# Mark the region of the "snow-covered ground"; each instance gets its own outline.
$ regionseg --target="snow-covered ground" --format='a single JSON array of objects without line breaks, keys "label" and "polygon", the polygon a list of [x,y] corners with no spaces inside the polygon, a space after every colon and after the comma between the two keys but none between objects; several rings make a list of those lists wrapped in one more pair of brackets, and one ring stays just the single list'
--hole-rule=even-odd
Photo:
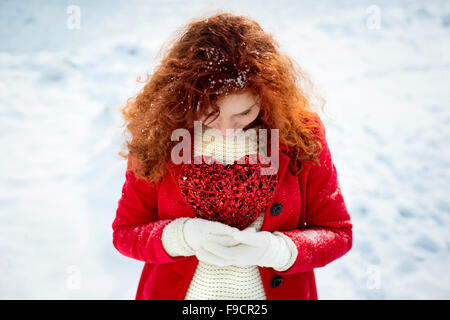
[{"label": "snow-covered ground", "polygon": [[[112,245],[112,223],[124,179],[125,163],[117,154],[123,147],[122,122],[118,108],[141,87],[136,78],[152,71],[158,51],[174,30],[198,16],[206,16],[220,9],[251,16],[279,41],[281,47],[308,72],[327,101],[327,115],[321,114],[347,206],[354,222],[354,247],[348,254],[316,272],[319,299],[450,299],[450,196],[449,144],[450,138],[450,1],[444,1],[163,1],[74,1],[0,1],[0,140],[3,153],[0,162],[0,298],[50,299],[133,299],[143,263],[120,255]],[[74,12],[69,9],[73,4],[80,9],[80,29],[72,28]]]}]

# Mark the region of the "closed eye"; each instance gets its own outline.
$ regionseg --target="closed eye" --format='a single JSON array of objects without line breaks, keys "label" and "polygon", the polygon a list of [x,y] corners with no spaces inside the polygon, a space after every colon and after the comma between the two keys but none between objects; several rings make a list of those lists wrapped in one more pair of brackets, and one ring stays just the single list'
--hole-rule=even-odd
[{"label": "closed eye", "polygon": [[247,115],[252,111],[254,106],[260,101],[258,100],[245,111],[237,115],[239,116],[243,116]]},{"label": "closed eye", "polygon": [[252,111],[253,107],[255,104],[253,104],[250,108],[243,112],[237,115],[239,116],[243,116],[247,115]]},{"label": "closed eye", "polygon": [[250,109],[245,112],[238,115],[244,116],[247,115],[251,112],[251,109]]}]

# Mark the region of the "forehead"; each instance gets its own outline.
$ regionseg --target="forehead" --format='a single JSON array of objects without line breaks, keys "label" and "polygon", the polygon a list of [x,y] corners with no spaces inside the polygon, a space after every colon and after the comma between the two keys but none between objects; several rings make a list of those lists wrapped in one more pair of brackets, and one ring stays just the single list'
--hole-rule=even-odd
[{"label": "forehead", "polygon": [[230,94],[219,97],[216,103],[220,108],[222,112],[227,112],[233,113],[240,112],[244,111],[251,106],[258,100],[259,97],[248,91],[244,91],[246,92],[236,93]]}]

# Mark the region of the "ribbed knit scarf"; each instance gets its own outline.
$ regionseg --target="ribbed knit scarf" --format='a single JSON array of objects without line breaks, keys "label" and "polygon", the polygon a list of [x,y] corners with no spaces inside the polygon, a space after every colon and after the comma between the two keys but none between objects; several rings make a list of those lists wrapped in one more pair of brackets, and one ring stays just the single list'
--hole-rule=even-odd
[{"label": "ribbed knit scarf", "polygon": [[278,174],[266,175],[261,174],[261,168],[269,168],[270,164],[266,155],[257,153],[257,140],[247,139],[249,145],[238,144],[239,139],[231,138],[235,141],[229,144],[230,137],[223,137],[222,143],[214,141],[205,143],[202,137],[197,141],[201,141],[203,150],[199,149],[199,145],[194,146],[194,157],[200,157],[203,161],[196,164],[195,160],[188,164],[182,164],[178,180],[180,188],[187,202],[197,217],[224,223],[242,230],[255,221],[268,205],[278,182]]}]

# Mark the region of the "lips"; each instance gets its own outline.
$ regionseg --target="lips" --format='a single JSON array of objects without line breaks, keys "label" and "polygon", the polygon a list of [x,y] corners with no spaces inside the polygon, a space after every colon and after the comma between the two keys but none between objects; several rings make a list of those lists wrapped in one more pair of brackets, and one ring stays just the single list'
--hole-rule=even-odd
[{"label": "lips", "polygon": [[278,174],[267,175],[261,174],[261,168],[270,168],[270,163],[266,156],[254,154],[255,155],[246,155],[240,158],[232,164],[222,164],[212,157],[203,154],[201,163],[196,164],[194,160],[189,164],[182,164],[179,173],[178,182],[183,195],[197,217],[223,223],[242,230],[251,225],[266,208],[270,202],[278,182]]}]

